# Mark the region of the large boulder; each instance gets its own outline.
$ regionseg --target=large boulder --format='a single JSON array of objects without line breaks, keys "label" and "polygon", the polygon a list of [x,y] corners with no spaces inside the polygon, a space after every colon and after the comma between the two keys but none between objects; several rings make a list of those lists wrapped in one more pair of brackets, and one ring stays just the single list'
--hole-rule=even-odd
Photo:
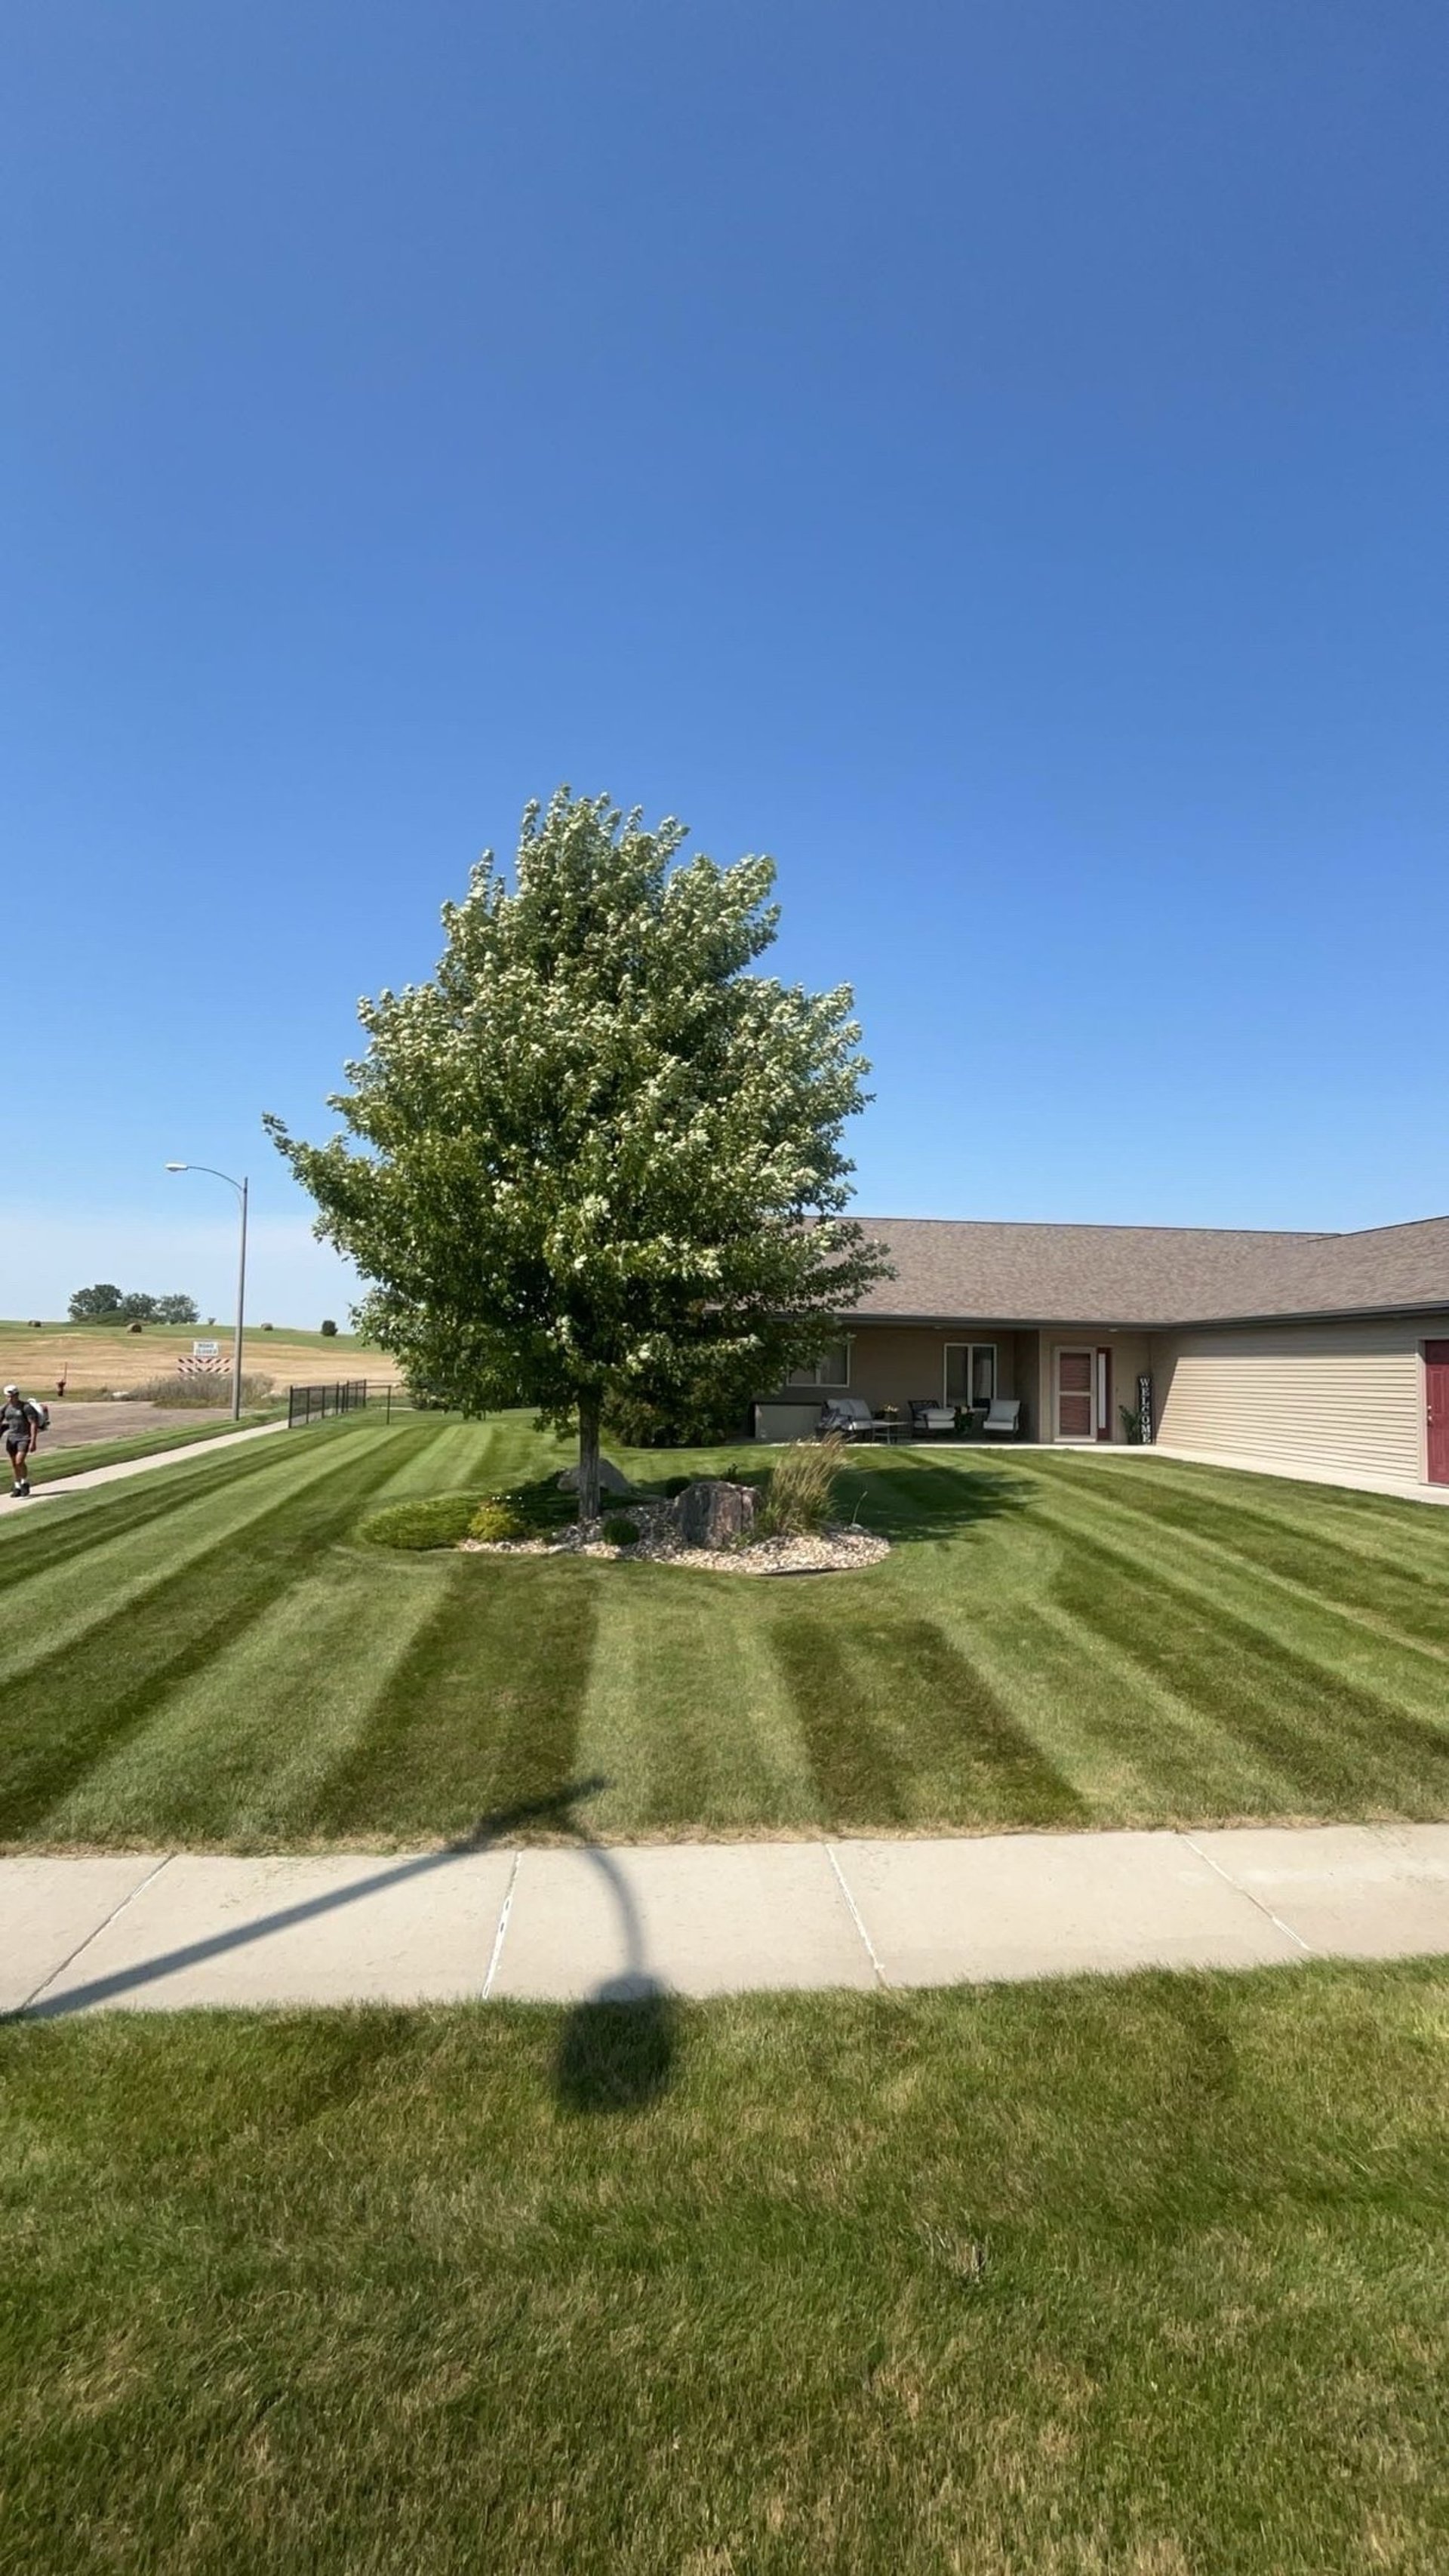
[{"label": "large boulder", "polygon": [[672,1502],[671,1515],[684,1546],[713,1549],[746,1543],[753,1534],[758,1498],[752,1487],[719,1479],[701,1479],[686,1487]]},{"label": "large boulder", "polygon": [[[616,1495],[628,1495],[631,1490],[628,1480],[613,1462],[601,1456],[598,1471],[600,1492]],[[579,1485],[579,1469],[576,1465],[561,1472],[558,1479],[558,1490],[577,1493]]]}]

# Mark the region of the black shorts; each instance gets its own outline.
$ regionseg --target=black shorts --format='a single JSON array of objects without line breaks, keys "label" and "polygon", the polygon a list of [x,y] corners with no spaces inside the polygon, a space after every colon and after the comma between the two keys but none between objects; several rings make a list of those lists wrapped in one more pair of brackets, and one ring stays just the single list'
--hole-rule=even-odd
[{"label": "black shorts", "polygon": [[13,1434],[6,1436],[5,1447],[12,1459],[28,1455],[32,1445],[32,1435],[28,1434],[21,1435]]}]

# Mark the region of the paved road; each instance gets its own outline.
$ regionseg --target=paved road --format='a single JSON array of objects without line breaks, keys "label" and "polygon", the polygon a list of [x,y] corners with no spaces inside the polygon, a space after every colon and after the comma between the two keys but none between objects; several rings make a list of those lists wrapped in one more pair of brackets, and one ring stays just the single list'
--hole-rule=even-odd
[{"label": "paved road", "polygon": [[1449,1951],[1449,1824],[655,1846],[448,1850],[407,1855],[19,1857],[0,1860],[0,2009],[52,2016],[110,2006],[321,2004],[527,1997],[566,2001],[667,1990],[694,1997],[737,1990],[902,1987],[1148,1966],[1241,1968],[1327,1956],[1375,1958]]}]

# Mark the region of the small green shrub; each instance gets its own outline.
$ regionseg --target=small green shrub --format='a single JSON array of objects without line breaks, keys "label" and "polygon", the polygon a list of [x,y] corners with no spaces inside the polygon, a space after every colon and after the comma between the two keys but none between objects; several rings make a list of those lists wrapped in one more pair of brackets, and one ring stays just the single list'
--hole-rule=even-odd
[{"label": "small green shrub", "polygon": [[759,1537],[813,1535],[830,1519],[836,1483],[844,1462],[845,1444],[836,1434],[820,1440],[790,1444],[772,1467],[754,1529]]},{"label": "small green shrub", "polygon": [[604,1518],[601,1525],[603,1539],[610,1545],[620,1548],[636,1545],[640,1536],[638,1524],[625,1513],[612,1513]]},{"label": "small green shrub", "polygon": [[338,1326],[335,1319],[326,1318],[322,1320],[320,1327],[321,1334],[325,1337],[336,1337],[338,1333]]},{"label": "small green shrub", "polygon": [[475,1539],[493,1544],[523,1540],[534,1534],[533,1528],[526,1516],[507,1498],[491,1497],[484,1500],[473,1513],[468,1523],[468,1535]]},{"label": "small green shrub", "polygon": [[455,1494],[406,1500],[373,1513],[359,1525],[357,1535],[367,1543],[393,1549],[415,1551],[456,1546],[468,1532],[476,1506],[476,1496]]},{"label": "small green shrub", "polygon": [[667,1479],[663,1488],[665,1497],[672,1500],[688,1489],[694,1479],[685,1475],[676,1475]]}]

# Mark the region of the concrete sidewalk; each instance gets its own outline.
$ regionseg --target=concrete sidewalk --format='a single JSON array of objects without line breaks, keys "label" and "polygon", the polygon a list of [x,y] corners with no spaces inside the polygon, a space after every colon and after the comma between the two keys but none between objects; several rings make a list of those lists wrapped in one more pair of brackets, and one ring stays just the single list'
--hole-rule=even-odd
[{"label": "concrete sidewalk", "polygon": [[27,1501],[32,1504],[57,1496],[76,1493],[187,1460],[215,1455],[243,1442],[248,1442],[287,1430],[285,1419],[207,1438],[64,1477],[53,1478],[33,1486]]},{"label": "concrete sidewalk", "polygon": [[109,2006],[397,2003],[514,1997],[570,2002],[667,1990],[694,1997],[741,1990],[900,1987],[1151,1966],[1241,1968],[1328,1956],[1375,1958],[1449,1951],[1449,1824],[919,1839],[450,1850],[405,1855],[18,1857],[0,1860],[0,2009],[49,2017]]}]

